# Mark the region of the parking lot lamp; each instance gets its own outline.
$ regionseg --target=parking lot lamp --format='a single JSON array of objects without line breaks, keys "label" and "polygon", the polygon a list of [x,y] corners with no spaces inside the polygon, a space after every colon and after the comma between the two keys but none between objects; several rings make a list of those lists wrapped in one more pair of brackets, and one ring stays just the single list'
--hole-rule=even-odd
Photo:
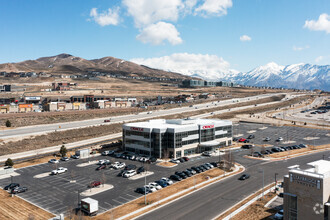
[{"label": "parking lot lamp", "polygon": [[277,180],[276,176],[277,178],[278,173],[275,173],[275,188],[274,193],[276,193]]},{"label": "parking lot lamp", "polygon": [[13,177],[14,176],[10,175],[11,179],[11,183],[13,183]]}]

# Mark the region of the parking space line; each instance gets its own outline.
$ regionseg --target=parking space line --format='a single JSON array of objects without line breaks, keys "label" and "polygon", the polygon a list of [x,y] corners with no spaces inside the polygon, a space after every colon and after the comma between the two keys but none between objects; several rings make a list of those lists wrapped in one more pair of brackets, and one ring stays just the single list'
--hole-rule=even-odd
[{"label": "parking space line", "polygon": [[120,196],[118,197],[121,198],[127,201],[132,201],[124,197]]},{"label": "parking space line", "polygon": [[131,197],[135,199],[139,197],[137,197],[133,196],[129,194],[126,194],[126,195]]},{"label": "parking space line", "polygon": [[124,204],[123,203],[118,201],[114,199],[111,199],[115,202],[120,204]]}]

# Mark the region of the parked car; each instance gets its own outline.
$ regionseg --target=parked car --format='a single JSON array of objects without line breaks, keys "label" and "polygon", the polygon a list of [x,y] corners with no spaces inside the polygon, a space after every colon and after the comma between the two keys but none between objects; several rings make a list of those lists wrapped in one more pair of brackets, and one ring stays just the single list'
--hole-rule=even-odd
[{"label": "parked car", "polygon": [[206,168],[204,169],[209,170],[211,168],[207,166],[208,165],[203,164],[199,166]]},{"label": "parked car", "polygon": [[187,157],[182,157],[185,161],[189,161],[189,158]]},{"label": "parked car", "polygon": [[78,155],[71,155],[71,158],[75,159],[79,159],[81,157]]},{"label": "parked car", "polygon": [[204,156],[206,156],[210,157],[211,156],[211,152],[207,151],[205,151],[201,154]]},{"label": "parked car", "polygon": [[218,167],[218,163],[216,162],[210,162],[210,165],[211,163],[214,167]]},{"label": "parked car", "polygon": [[140,173],[141,173],[145,171],[144,167],[142,166],[143,167],[139,167],[137,170],[138,175]]},{"label": "parked car", "polygon": [[130,164],[129,165],[125,165],[127,166],[123,169],[128,170],[135,170],[137,168],[136,165]]},{"label": "parked car", "polygon": [[105,119],[104,122],[107,123],[111,121],[110,119]]},{"label": "parked car", "polygon": [[270,149],[272,150],[270,151],[275,152],[281,152],[281,151],[278,147],[274,147]]},{"label": "parked car", "polygon": [[255,135],[251,134],[248,136],[248,139],[251,139],[255,138]]},{"label": "parked car", "polygon": [[121,170],[117,175],[118,177],[122,177],[127,171],[128,170]]},{"label": "parked car", "polygon": [[128,170],[126,173],[125,172],[123,176],[127,178],[131,177],[137,174],[135,170]]},{"label": "parked car", "polygon": [[246,140],[247,141],[245,138],[241,138],[237,141],[240,142],[244,142],[244,144]]},{"label": "parked car", "polygon": [[178,160],[176,159],[172,159],[168,162],[176,163],[177,164],[182,163]]},{"label": "parked car", "polygon": [[302,148],[307,148],[308,146],[304,144],[300,144],[298,145]]},{"label": "parked car", "polygon": [[163,180],[158,180],[160,181],[155,181],[155,183],[157,183],[159,185],[163,188],[167,187],[168,186],[167,182]]},{"label": "parked car", "polygon": [[150,191],[145,187],[140,187],[136,189],[135,192],[139,193],[145,195],[143,194],[148,194]]},{"label": "parked car", "polygon": [[104,159],[102,159],[98,161],[98,165],[109,164],[110,162],[111,161]]},{"label": "parked car", "polygon": [[190,172],[186,170],[181,173],[184,173],[187,177],[191,177],[193,174]]},{"label": "parked car", "polygon": [[173,183],[173,181],[171,179],[164,177],[162,178],[161,179],[161,180],[166,182],[168,186],[169,185],[172,185]]},{"label": "parked car", "polygon": [[275,140],[278,142],[283,141],[283,138],[281,137],[279,137]]},{"label": "parked car", "polygon": [[59,163],[59,161],[55,159],[51,159],[50,158],[49,163],[53,163],[56,164],[54,163]]},{"label": "parked car", "polygon": [[146,161],[152,163],[153,163],[157,161],[157,158],[153,157],[151,157],[151,158]]},{"label": "parked car", "polygon": [[29,189],[26,187],[16,187],[12,189],[11,190],[11,194],[15,194],[23,192],[25,192]]},{"label": "parked car", "polygon": [[175,171],[175,175],[176,175],[182,178],[182,179],[186,179],[187,177],[187,175],[182,172],[177,171],[176,173]]},{"label": "parked car", "polygon": [[145,188],[151,192],[155,192],[158,190],[156,188],[150,185],[145,185]]},{"label": "parked car", "polygon": [[246,144],[248,145],[242,145],[241,148],[244,149],[250,149],[254,146],[250,144]]},{"label": "parked car", "polygon": [[162,187],[158,184],[156,182],[153,182],[149,183],[149,186],[153,186],[154,187],[158,190],[162,189]]},{"label": "parked car", "polygon": [[274,219],[283,219],[283,209],[281,210],[274,215]]},{"label": "parked car", "polygon": [[206,163],[204,164],[210,167],[210,168],[214,168],[214,166],[210,163]]},{"label": "parked car", "polygon": [[191,167],[191,169],[196,171],[196,173],[201,173],[203,171],[198,167]]},{"label": "parked car", "polygon": [[125,167],[125,163],[123,162],[118,162],[120,163],[115,163],[112,167],[116,169],[120,169]]},{"label": "parked car", "polygon": [[254,152],[252,156],[257,157],[262,157],[264,155],[259,152]]},{"label": "parked car", "polygon": [[244,174],[240,176],[239,179],[240,180],[245,180],[249,178],[251,176],[248,174]]},{"label": "parked car", "polygon": [[178,158],[178,160],[181,162],[179,163],[184,163],[186,161],[182,158]]},{"label": "parked car", "polygon": [[197,173],[195,170],[188,168],[186,169],[193,174],[193,175]]},{"label": "parked car", "polygon": [[63,157],[62,156],[61,161],[68,161],[70,159],[67,157]]},{"label": "parked car", "polygon": [[179,176],[177,175],[171,175],[170,178],[171,180],[180,181],[183,179]]},{"label": "parked car", "polygon": [[135,157],[135,155],[130,155],[129,158],[129,160],[135,160],[136,155]]},{"label": "parked car", "polygon": [[53,170],[51,172],[52,175],[56,175],[67,172],[68,170],[69,169],[62,167],[57,168],[59,169]]},{"label": "parked car", "polygon": [[270,137],[266,137],[266,139],[265,137],[263,141],[270,141],[272,139]]},{"label": "parked car", "polygon": [[89,188],[93,188],[101,185],[101,182],[99,181],[94,181],[88,185]]},{"label": "parked car", "polygon": [[104,164],[100,165],[100,166],[95,169],[97,170],[101,170],[106,168],[106,166],[107,165]]},{"label": "parked car", "polygon": [[3,188],[5,189],[3,190],[9,190],[7,189],[11,190],[16,187],[19,187],[21,185],[18,183],[11,183]]}]

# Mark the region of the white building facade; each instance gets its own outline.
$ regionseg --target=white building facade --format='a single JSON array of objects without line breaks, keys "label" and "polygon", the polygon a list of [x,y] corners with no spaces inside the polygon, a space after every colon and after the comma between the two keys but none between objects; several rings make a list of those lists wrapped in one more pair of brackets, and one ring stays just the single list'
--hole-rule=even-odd
[{"label": "white building facade", "polygon": [[183,156],[187,156],[205,151],[215,150],[217,148],[227,146],[232,144],[232,122],[226,120],[204,119],[174,119],[172,120],[159,119],[143,122],[123,124],[123,146],[126,151],[152,156],[159,158],[167,157],[174,158],[178,158]]}]

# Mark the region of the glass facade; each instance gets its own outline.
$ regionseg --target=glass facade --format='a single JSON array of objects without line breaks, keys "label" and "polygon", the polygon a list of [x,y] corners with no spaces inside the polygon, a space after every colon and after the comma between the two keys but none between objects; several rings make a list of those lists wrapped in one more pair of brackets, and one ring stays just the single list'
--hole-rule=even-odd
[{"label": "glass facade", "polygon": [[297,220],[297,197],[295,196],[288,195],[288,205],[289,209],[288,212],[289,210],[288,219],[291,220]]}]

